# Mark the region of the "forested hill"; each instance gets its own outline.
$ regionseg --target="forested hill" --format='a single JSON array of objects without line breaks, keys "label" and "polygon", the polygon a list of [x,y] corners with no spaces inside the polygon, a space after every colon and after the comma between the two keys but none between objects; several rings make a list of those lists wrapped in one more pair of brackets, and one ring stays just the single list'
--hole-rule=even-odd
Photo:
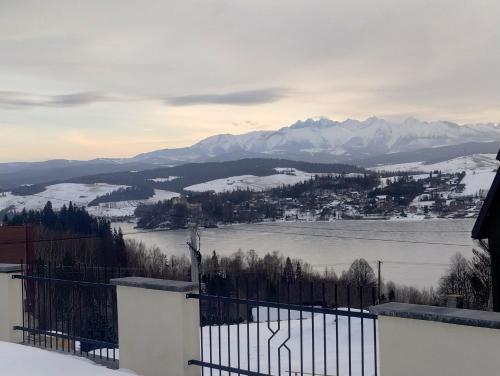
[{"label": "forested hill", "polygon": [[104,183],[133,186],[145,186],[177,192],[181,192],[186,187],[212,180],[244,175],[266,176],[276,174],[276,168],[292,168],[311,173],[363,173],[368,172],[360,167],[343,164],[334,164],[312,163],[280,159],[260,159],[244,159],[236,161],[197,163],[192,163],[183,165],[142,171],[130,171],[87,176],[71,180],[71,182],[84,183]]},{"label": "forested hill", "polygon": [[54,210],[49,200],[42,210],[25,210],[7,215],[0,222],[4,225],[32,225],[34,233],[34,247],[36,260],[69,266],[73,266],[77,263],[92,265],[121,266],[127,266],[126,247],[121,230],[112,229],[111,224],[107,219],[91,216],[84,207],[79,207],[70,202],[59,210]]}]

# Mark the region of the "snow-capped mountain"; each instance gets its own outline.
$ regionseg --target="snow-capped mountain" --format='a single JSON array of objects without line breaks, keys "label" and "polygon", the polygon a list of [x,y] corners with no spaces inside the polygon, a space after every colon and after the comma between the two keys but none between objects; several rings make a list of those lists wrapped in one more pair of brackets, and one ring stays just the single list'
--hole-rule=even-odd
[{"label": "snow-capped mountain", "polygon": [[232,161],[247,158],[277,158],[317,163],[343,163],[367,167],[392,164],[418,162],[434,163],[474,154],[496,154],[500,146],[500,124],[470,124],[460,125],[445,121],[426,122],[411,118],[398,122],[372,117],[362,121],[349,119],[341,122],[325,119],[308,119],[274,131],[256,131],[240,135],[222,134],[209,137],[189,147],[159,150],[138,155],[131,158],[105,159],[96,159],[88,161],[57,160],[32,163],[0,163],[0,191],[12,189],[24,184],[34,184],[60,181],[88,175],[127,171],[141,171],[191,162]]},{"label": "snow-capped mountain", "polygon": [[256,131],[240,135],[222,134],[207,138],[190,147],[175,149],[166,149],[138,155],[132,159],[138,162],[172,163],[178,161],[195,161],[229,159],[261,156],[311,160],[325,162],[335,162],[356,160],[393,153],[408,152],[420,149],[456,145],[471,142],[500,142],[500,124],[470,124],[460,125],[445,121],[424,122],[411,117],[401,122],[393,122],[374,117],[361,121],[349,119],[341,122],[325,119],[299,121],[292,125],[275,131]]}]

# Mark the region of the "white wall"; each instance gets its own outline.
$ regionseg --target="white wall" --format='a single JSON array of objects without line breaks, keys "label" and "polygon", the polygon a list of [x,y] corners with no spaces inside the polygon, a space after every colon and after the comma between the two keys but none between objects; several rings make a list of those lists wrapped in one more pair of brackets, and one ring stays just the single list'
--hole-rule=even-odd
[{"label": "white wall", "polygon": [[425,376],[429,375],[438,376],[489,376],[500,375],[500,330],[478,327],[458,325],[439,322],[400,318],[387,316],[379,316],[379,344],[381,376]]}]

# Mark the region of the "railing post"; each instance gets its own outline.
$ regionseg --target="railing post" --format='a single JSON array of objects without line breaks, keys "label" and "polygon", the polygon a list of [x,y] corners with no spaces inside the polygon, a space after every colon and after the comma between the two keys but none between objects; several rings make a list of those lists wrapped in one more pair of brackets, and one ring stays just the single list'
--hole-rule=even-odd
[{"label": "railing post", "polygon": [[22,342],[22,332],[14,330],[14,326],[18,325],[18,326],[22,325],[22,280],[12,278],[13,274],[21,272],[21,265],[15,264],[0,264],[0,341],[18,343]]},{"label": "railing post", "polygon": [[187,364],[189,360],[199,358],[200,351],[199,326],[199,313],[198,300],[185,298],[187,293],[197,292],[198,284],[190,282],[174,281],[134,277],[111,279],[111,283],[117,286],[118,330],[119,335],[120,367],[130,369],[144,376],[192,376],[199,375],[200,371],[199,367]]}]

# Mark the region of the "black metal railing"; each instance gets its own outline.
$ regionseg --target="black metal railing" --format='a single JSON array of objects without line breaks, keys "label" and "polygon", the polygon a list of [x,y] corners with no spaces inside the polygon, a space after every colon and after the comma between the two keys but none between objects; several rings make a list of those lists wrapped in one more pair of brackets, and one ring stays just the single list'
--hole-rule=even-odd
[{"label": "black metal railing", "polygon": [[13,278],[22,280],[22,325],[16,326],[16,330],[22,331],[23,343],[34,346],[41,347],[74,354],[113,363],[118,360],[118,328],[116,290],[114,285],[109,284],[109,278],[103,278],[101,269],[96,273],[90,268],[67,267],[51,265],[30,264],[24,266],[21,274],[14,275]]},{"label": "black metal railing", "polygon": [[244,294],[240,294],[240,281],[236,282],[237,287],[233,294],[224,295],[205,293],[186,295],[191,299],[200,299],[201,353],[200,359],[191,359],[190,364],[200,366],[202,375],[251,375],[336,375],[373,375],[378,376],[377,327],[377,316],[369,313],[366,308],[376,302],[376,289],[372,288],[305,283],[277,283],[272,288],[275,299],[262,299],[261,295],[264,290],[257,280],[250,284],[246,279]]}]

